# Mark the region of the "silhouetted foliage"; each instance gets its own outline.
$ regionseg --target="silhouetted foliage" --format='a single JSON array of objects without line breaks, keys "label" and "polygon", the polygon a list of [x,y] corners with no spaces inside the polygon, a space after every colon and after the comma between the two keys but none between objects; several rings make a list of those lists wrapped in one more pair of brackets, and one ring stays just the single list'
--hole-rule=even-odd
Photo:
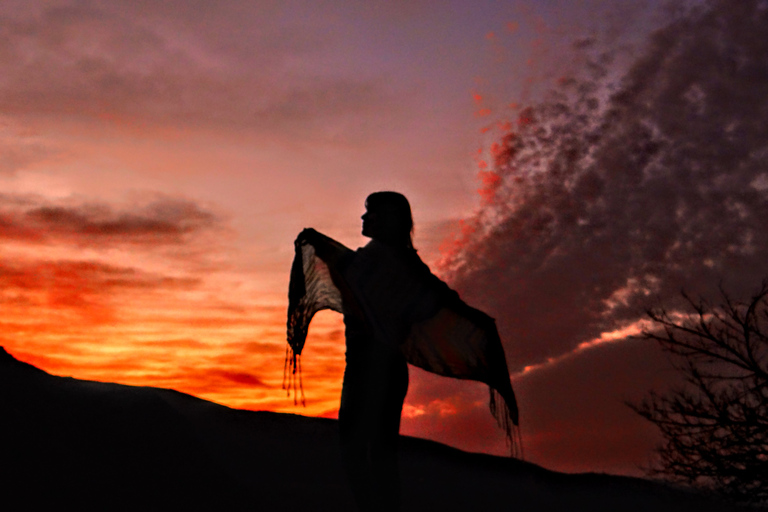
[{"label": "silhouetted foliage", "polygon": [[658,449],[659,465],[649,472],[683,483],[716,491],[738,502],[768,503],[768,281],[764,281],[759,291],[746,303],[738,302],[721,289],[721,304],[715,305],[701,298],[695,299],[683,294],[692,311],[687,313],[662,309],[648,311],[654,326],[643,332],[645,338],[658,341],[665,350],[673,355],[686,382],[686,386],[661,393],[652,392],[641,404],[629,404],[633,409],[659,427],[666,441]]}]

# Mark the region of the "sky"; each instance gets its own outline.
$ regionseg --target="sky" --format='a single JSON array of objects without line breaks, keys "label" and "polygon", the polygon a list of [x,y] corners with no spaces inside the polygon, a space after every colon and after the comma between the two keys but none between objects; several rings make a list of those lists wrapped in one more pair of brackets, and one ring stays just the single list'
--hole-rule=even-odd
[{"label": "sky", "polygon": [[[395,1],[391,2],[5,1],[0,6],[0,344],[16,357],[58,375],[130,384],[168,387],[233,407],[329,417],[337,415],[344,361],[343,325],[338,315],[324,311],[314,319],[302,360],[306,407],[297,406],[282,388],[288,277],[295,235],[311,226],[353,248],[364,244],[359,221],[368,192],[397,189],[411,200],[416,227],[414,243],[422,258],[468,301],[497,318],[518,400],[526,459],[552,469],[641,475],[660,434],[625,404],[678,382],[672,362],[651,342],[631,337],[642,329],[645,307],[678,307],[680,289],[712,296],[719,284],[745,299],[766,275],[768,192],[764,119],[768,106],[768,72],[765,61],[766,2],[686,2],[671,10],[650,1]],[[504,438],[487,409],[487,389],[481,384],[435,377],[412,367],[401,432],[493,454],[505,454]]]}]

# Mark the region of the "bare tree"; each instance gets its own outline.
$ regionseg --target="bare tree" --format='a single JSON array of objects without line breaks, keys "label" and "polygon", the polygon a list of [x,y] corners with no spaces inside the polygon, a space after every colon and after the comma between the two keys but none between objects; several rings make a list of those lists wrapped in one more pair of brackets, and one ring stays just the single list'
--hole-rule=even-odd
[{"label": "bare tree", "polygon": [[714,305],[701,298],[695,299],[683,293],[689,310],[684,312],[661,309],[647,311],[653,326],[643,332],[643,337],[657,341],[674,359],[685,380],[686,385],[661,393],[653,392],[639,404],[628,404],[638,413],[655,424],[662,431],[665,441],[658,449],[659,465],[649,470],[651,474],[666,477],[674,481],[713,490],[739,502],[768,503],[768,281],[764,281],[758,293],[745,303],[735,301],[721,288],[721,304]]}]

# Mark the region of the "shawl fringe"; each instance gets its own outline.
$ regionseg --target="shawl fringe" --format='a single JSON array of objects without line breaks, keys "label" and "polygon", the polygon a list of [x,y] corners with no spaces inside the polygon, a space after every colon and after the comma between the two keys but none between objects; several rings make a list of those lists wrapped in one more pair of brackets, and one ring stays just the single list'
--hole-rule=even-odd
[{"label": "shawl fringe", "polygon": [[498,427],[504,431],[506,444],[511,457],[524,460],[522,438],[517,414],[517,410],[511,410],[503,396],[495,389],[489,386],[489,405],[490,411],[496,420]]},{"label": "shawl fringe", "polygon": [[300,354],[295,353],[289,344],[286,348],[286,353],[284,365],[284,371],[282,389],[287,390],[287,396],[291,397],[291,391],[293,391],[294,405],[298,405],[299,399],[303,407],[307,407],[303,388],[303,384],[301,362],[301,358]]}]

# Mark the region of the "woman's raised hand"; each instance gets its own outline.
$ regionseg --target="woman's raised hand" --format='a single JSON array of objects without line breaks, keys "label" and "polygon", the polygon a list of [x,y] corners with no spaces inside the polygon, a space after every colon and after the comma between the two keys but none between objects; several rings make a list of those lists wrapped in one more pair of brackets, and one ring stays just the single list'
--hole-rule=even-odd
[{"label": "woman's raised hand", "polygon": [[313,244],[317,240],[319,233],[315,229],[311,228],[304,228],[298,236],[295,241],[295,245],[299,246],[303,245],[307,243]]}]

